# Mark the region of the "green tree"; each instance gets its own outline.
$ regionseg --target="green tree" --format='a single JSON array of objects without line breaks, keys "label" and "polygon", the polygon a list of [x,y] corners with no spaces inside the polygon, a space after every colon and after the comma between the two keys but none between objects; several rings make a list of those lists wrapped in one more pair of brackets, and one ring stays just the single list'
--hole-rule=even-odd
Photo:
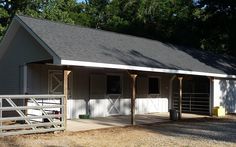
[{"label": "green tree", "polygon": [[96,28],[103,28],[103,27],[105,23],[107,18],[106,17],[106,8],[109,3],[109,0],[87,0],[86,3],[85,14],[87,14],[87,16],[91,16],[88,18],[92,19],[90,21],[90,26]]},{"label": "green tree", "polygon": [[236,1],[234,0],[224,0],[226,1],[218,0],[213,0],[215,1],[207,0],[199,0],[198,5],[198,9],[200,9],[202,14],[201,15],[200,20],[201,18],[201,26],[202,33],[200,37],[201,47],[206,50],[209,50],[220,53],[227,53],[236,56],[236,41],[235,43],[236,37]]},{"label": "green tree", "polygon": [[14,16],[17,10],[23,9],[24,5],[26,2],[26,0],[18,1],[5,0],[1,0],[0,3],[0,38],[5,34],[3,33],[7,30],[6,29],[10,22],[12,17]]},{"label": "green tree", "polygon": [[143,24],[144,26],[145,31],[147,32],[156,38],[163,40],[171,40],[173,41],[188,42],[184,40],[178,40],[181,39],[184,35],[187,39],[188,33],[192,34],[191,33],[193,22],[193,14],[194,8],[193,3],[192,1],[178,0],[179,1],[173,0],[164,0],[166,1],[158,0],[153,1],[147,0],[143,0],[141,6],[139,10],[139,18]]},{"label": "green tree", "polygon": [[93,17],[90,15],[89,15],[87,10],[88,8],[87,4],[83,2],[84,3],[80,3],[76,5],[75,4],[75,8],[74,6],[69,13],[69,17],[73,20],[74,20],[74,22],[75,24],[85,26],[92,27],[92,25]]},{"label": "green tree", "polygon": [[135,31],[137,31],[137,25],[135,25],[137,21],[137,17],[140,1],[141,0],[114,0],[106,7],[107,21],[106,19],[105,29],[119,32],[128,33],[134,34]]},{"label": "green tree", "polygon": [[7,27],[10,23],[11,20],[15,14],[18,14],[32,16],[38,18],[43,18],[51,20],[63,22],[73,24],[77,21],[75,16],[74,15],[80,12],[74,12],[77,10],[78,4],[75,0],[1,0],[0,3],[0,36],[2,36]]},{"label": "green tree", "polygon": [[9,15],[7,11],[2,7],[0,7],[0,40],[2,35],[3,37],[8,21]]},{"label": "green tree", "polygon": [[20,11],[19,14],[42,18],[50,20],[63,22],[73,24],[74,22],[74,20],[70,17],[71,11],[75,8],[77,4],[75,0],[50,0],[46,1],[42,0],[38,0],[28,3],[25,9]]}]

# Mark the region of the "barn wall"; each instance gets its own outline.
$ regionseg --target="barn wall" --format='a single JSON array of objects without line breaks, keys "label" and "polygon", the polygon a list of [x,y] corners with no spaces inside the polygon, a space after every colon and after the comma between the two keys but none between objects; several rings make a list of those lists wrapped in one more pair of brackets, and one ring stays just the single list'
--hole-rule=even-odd
[{"label": "barn wall", "polygon": [[[116,106],[119,110],[119,114],[125,115],[130,114],[130,102],[131,88],[130,79],[126,71],[99,69],[73,68],[73,72],[74,84],[73,93],[73,98],[69,100],[70,109],[71,113],[70,114],[71,118],[78,118],[78,115],[81,114],[90,113],[94,118],[99,116],[103,117],[111,115],[108,110],[111,106],[111,102],[110,98],[115,100],[118,96],[116,95],[106,95],[106,75],[121,75],[122,91],[119,101]],[[136,109],[136,113],[139,114],[155,112],[168,112],[169,106],[169,83],[171,76],[165,74],[143,73],[139,73],[137,80],[137,92]],[[148,76],[156,76],[160,78],[160,87],[161,91],[160,95],[149,95],[147,90],[148,86]]]},{"label": "barn wall", "polygon": [[[72,70],[73,82],[72,95],[68,99],[68,118],[77,118],[81,114],[86,114],[90,113],[92,117],[103,117],[108,116],[114,114],[108,110],[112,107],[112,101],[119,97],[119,99],[115,105],[120,112],[115,114],[125,115],[130,114],[130,102],[131,90],[130,77],[126,71],[115,70],[99,69],[94,69],[74,67],[69,67],[69,70]],[[137,82],[137,86],[136,113],[141,114],[155,112],[168,112],[169,106],[169,88],[170,80],[171,76],[166,74],[148,73],[138,73]],[[35,65],[28,65],[28,90],[29,94],[48,94],[48,70],[62,70],[62,67],[57,66]],[[106,79],[107,75],[121,75],[122,95],[106,95]],[[160,94],[156,95],[152,95],[148,94],[148,77],[158,77],[160,80]]]},{"label": "barn wall", "polygon": [[230,113],[236,113],[236,80],[228,79],[214,79],[213,82],[213,107],[218,106],[223,106],[229,114]]},{"label": "barn wall", "polygon": [[[49,94],[48,91],[48,73],[50,70],[54,70],[61,71],[63,74],[63,68],[59,66],[52,66],[40,64],[31,64],[27,65],[27,88],[26,90],[28,94]],[[62,90],[61,95],[63,92]]]},{"label": "barn wall", "polygon": [[28,63],[38,61],[52,59],[52,57],[37,43],[35,39],[33,39],[27,31],[21,27],[20,26],[14,37],[3,56],[1,57],[0,62],[0,82],[1,80],[0,89],[0,94],[19,94],[23,93],[23,66]]},{"label": "barn wall", "polygon": [[[19,27],[15,35],[6,50],[2,55],[1,53],[0,64],[0,82],[1,80],[0,87],[0,94],[4,95],[5,94],[9,95],[16,94],[21,94],[25,93],[23,85],[24,81],[24,67],[27,63],[32,62],[51,59],[52,58],[28,33],[28,32],[21,27]],[[5,111],[7,112],[3,112],[3,116],[18,116],[17,112],[11,111]],[[25,103],[21,100],[14,100],[15,103],[19,106],[24,104]],[[8,106],[9,104],[5,101],[4,100],[3,105],[4,106]]]}]

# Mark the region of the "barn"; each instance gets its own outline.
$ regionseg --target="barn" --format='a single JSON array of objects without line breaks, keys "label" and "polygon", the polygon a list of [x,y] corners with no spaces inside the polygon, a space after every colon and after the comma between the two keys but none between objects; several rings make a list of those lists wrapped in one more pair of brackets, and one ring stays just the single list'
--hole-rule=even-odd
[{"label": "barn", "polygon": [[236,113],[236,59],[229,56],[217,55],[210,52],[205,52],[187,47],[179,46],[139,37],[66,24],[23,16],[15,16],[12,21],[6,34],[0,44],[0,94],[63,94],[64,85],[63,80],[67,72],[68,83],[67,87],[67,119],[79,118],[77,117],[82,114],[88,114],[93,117],[104,117],[112,115],[130,115],[131,97],[133,90],[135,90],[135,110],[136,114],[142,114],[156,112],[167,112],[171,109],[181,107],[182,112],[190,113],[212,115],[212,109],[216,106],[223,106],[228,113]]}]

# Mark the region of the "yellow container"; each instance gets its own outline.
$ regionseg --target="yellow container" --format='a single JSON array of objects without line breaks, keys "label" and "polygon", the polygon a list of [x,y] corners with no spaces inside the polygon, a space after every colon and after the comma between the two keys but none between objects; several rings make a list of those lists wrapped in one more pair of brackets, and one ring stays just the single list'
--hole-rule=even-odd
[{"label": "yellow container", "polygon": [[225,116],[225,109],[223,107],[219,106],[215,107],[213,109],[213,115],[218,116],[216,117],[221,117]]}]

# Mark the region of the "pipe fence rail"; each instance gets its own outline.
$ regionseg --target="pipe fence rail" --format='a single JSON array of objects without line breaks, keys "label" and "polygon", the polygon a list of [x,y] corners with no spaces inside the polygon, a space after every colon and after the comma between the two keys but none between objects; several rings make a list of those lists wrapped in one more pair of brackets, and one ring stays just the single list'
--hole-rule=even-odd
[{"label": "pipe fence rail", "polygon": [[[188,113],[193,113],[208,114],[209,112],[209,93],[183,93],[182,104],[182,111]],[[175,103],[173,104],[175,109],[178,109],[179,97],[179,93],[174,93],[173,102]]]},{"label": "pipe fence rail", "polygon": [[42,133],[47,132],[60,131],[65,130],[66,119],[65,110],[65,95],[0,95],[0,137],[4,136],[15,135],[35,133]]}]

